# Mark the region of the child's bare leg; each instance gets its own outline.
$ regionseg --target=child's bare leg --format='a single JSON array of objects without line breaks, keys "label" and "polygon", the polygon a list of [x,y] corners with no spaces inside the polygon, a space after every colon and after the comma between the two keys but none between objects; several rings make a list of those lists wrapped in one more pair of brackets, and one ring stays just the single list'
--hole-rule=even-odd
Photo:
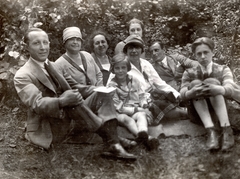
[{"label": "child's bare leg", "polygon": [[138,128],[134,119],[129,116],[125,114],[119,114],[117,115],[117,119],[119,123],[119,124],[127,128],[129,131],[131,133],[136,137],[138,133]]},{"label": "child's bare leg", "polygon": [[138,112],[136,113],[132,116],[134,120],[135,119],[136,120],[136,124],[139,132],[141,131],[145,131],[148,132],[148,126],[147,117],[145,112]]},{"label": "child's bare leg", "polygon": [[133,117],[136,121],[138,128],[139,132],[138,135],[137,140],[139,143],[143,143],[148,149],[149,150],[153,150],[158,148],[159,144],[159,143],[158,139],[148,135],[148,125],[147,116],[145,112],[137,112]]},{"label": "child's bare leg", "polygon": [[132,119],[135,119],[137,127],[138,127],[137,141],[140,143],[146,143],[148,139],[148,128],[147,117],[145,112],[139,112],[135,113],[132,117],[134,118]]}]

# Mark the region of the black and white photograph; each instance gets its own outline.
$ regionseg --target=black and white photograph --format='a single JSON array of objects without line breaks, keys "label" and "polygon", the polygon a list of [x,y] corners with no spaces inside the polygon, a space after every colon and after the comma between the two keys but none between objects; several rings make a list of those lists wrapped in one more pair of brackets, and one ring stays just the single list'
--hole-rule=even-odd
[{"label": "black and white photograph", "polygon": [[240,179],[240,0],[0,0],[0,149],[0,179]]}]

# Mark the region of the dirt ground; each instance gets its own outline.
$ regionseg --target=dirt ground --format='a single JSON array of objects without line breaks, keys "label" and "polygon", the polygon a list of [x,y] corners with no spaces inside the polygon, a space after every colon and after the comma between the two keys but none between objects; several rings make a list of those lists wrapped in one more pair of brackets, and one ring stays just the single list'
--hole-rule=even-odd
[{"label": "dirt ground", "polygon": [[26,113],[18,108],[9,108],[5,106],[0,106],[0,179],[80,179],[134,179],[240,179],[240,134],[235,132],[235,145],[230,152],[223,152],[219,151],[213,152],[206,151],[204,147],[206,137],[205,135],[194,137],[184,135],[176,137],[166,137],[162,135],[159,136],[160,146],[158,150],[154,151],[147,151],[142,145],[129,151],[139,156],[136,161],[127,161],[103,158],[100,154],[104,148],[102,144],[73,144],[65,143],[53,146],[52,150],[46,151],[38,148],[27,142],[24,138],[24,129],[26,117]]}]

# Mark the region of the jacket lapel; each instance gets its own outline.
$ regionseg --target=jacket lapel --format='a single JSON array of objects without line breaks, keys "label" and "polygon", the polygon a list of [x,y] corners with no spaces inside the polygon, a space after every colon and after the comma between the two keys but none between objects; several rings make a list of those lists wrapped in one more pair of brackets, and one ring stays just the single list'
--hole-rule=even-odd
[{"label": "jacket lapel", "polygon": [[38,64],[36,64],[33,60],[29,59],[29,64],[30,68],[29,69],[34,76],[45,86],[55,93],[56,93],[56,91],[52,84],[45,73],[43,71]]},{"label": "jacket lapel", "polygon": [[211,75],[214,74],[217,70],[216,69],[217,67],[215,63],[212,63],[212,71],[210,75],[209,73],[209,76],[213,76]]},{"label": "jacket lapel", "polygon": [[176,65],[172,59],[168,57],[167,56],[167,61],[168,65],[170,68],[173,74],[175,73],[175,69]]}]

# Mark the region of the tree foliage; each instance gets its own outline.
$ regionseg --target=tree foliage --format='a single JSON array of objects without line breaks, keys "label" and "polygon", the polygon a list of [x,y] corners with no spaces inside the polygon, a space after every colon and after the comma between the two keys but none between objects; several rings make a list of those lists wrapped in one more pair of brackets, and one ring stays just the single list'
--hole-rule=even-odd
[{"label": "tree foliage", "polygon": [[62,44],[62,32],[65,27],[72,26],[79,26],[82,32],[84,41],[82,49],[89,51],[87,44],[89,35],[96,29],[103,29],[108,33],[111,40],[109,54],[113,55],[113,50],[116,44],[127,37],[128,33],[126,25],[129,20],[135,17],[143,21],[145,26],[144,31],[144,39],[146,47],[147,56],[148,54],[147,48],[152,41],[159,40],[164,42],[168,48],[169,53],[177,51],[186,55],[191,56],[190,45],[197,36],[208,36],[214,39],[218,53],[216,61],[227,64],[234,70],[239,64],[238,59],[240,54],[237,49],[240,45],[239,31],[240,32],[239,19],[240,15],[239,8],[240,5],[239,0],[203,0],[199,1],[193,0],[138,0],[140,1],[128,0],[123,1],[117,0],[0,0],[1,7],[0,12],[0,23],[1,27],[0,46],[0,88],[3,94],[6,92],[2,86],[9,86],[12,82],[11,80],[17,69],[26,62],[28,58],[24,46],[22,39],[24,33],[30,27],[39,27],[45,30],[49,34],[51,43],[51,51],[49,59],[55,61],[64,51]]}]

